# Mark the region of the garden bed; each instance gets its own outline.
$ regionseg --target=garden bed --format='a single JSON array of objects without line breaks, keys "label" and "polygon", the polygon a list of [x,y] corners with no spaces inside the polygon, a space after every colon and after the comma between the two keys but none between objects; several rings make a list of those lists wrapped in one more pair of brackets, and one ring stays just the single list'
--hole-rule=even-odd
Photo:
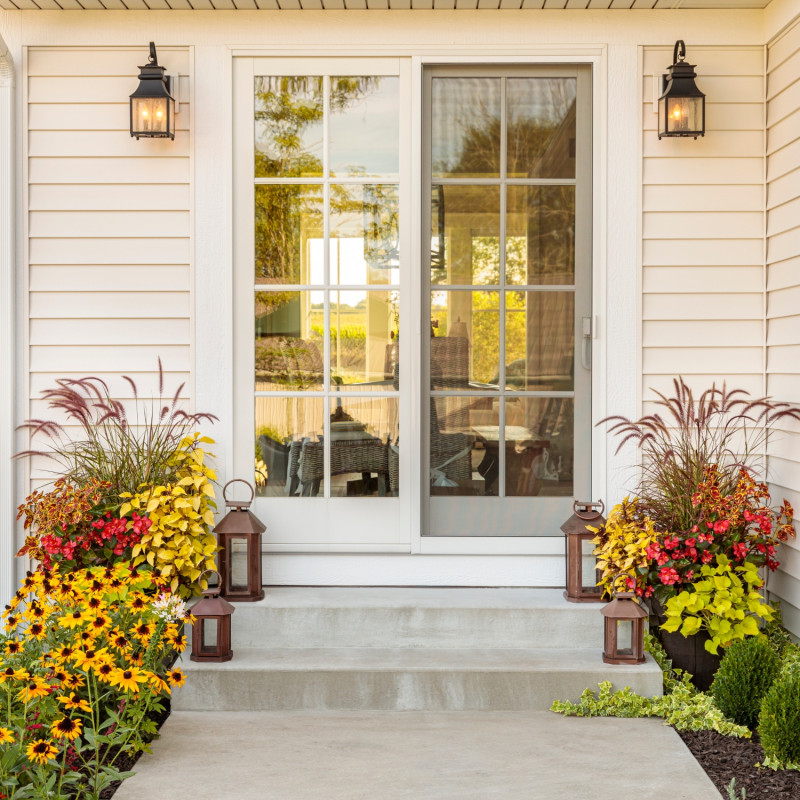
[{"label": "garden bed", "polygon": [[741,798],[741,790],[746,789],[746,800],[798,800],[800,796],[800,770],[775,770],[756,767],[756,763],[763,762],[764,752],[755,732],[752,739],[736,738],[722,735],[714,731],[678,731],[679,735],[725,799],[728,798],[727,788],[735,777],[736,796]]}]

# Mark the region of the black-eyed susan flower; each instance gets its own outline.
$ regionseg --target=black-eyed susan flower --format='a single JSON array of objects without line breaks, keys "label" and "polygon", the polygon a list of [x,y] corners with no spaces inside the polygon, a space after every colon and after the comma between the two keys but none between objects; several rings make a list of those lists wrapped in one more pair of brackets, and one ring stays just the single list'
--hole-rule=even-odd
[{"label": "black-eyed susan flower", "polygon": [[141,595],[137,595],[132,598],[129,604],[130,608],[137,610],[145,609],[146,603],[145,599]]},{"label": "black-eyed susan flower", "polygon": [[149,682],[154,691],[158,694],[169,694],[170,690],[169,686],[166,681],[155,673],[151,673],[149,677]]},{"label": "black-eyed susan flower", "polygon": [[44,764],[49,760],[55,757],[58,751],[51,741],[43,739],[39,739],[30,743],[25,750],[28,757],[33,763]]},{"label": "black-eyed susan flower", "polygon": [[28,629],[27,634],[37,640],[42,640],[46,634],[47,630],[46,626],[39,622],[33,622]]},{"label": "black-eyed susan flower", "polygon": [[91,647],[86,647],[85,649],[76,651],[73,660],[75,666],[84,671],[95,668],[104,663],[107,663],[110,659],[107,648],[95,649]]},{"label": "black-eyed susan flower", "polygon": [[38,676],[34,676],[19,690],[17,697],[21,702],[26,703],[38,698],[47,696],[51,692],[51,688],[48,683]]},{"label": "black-eyed susan flower", "polygon": [[119,668],[113,670],[111,674],[109,682],[114,686],[118,686],[122,689],[137,693],[140,688],[140,684],[147,681],[147,676],[140,668],[131,666],[125,669]]},{"label": "black-eyed susan flower", "polygon": [[60,625],[67,628],[72,629],[85,624],[93,618],[93,614],[86,609],[80,608],[76,608],[76,609],[62,617],[60,621]]},{"label": "black-eyed susan flower", "polygon": [[168,674],[168,678],[169,684],[173,687],[179,688],[183,686],[185,682],[185,676],[179,668],[173,668]]},{"label": "black-eyed susan flower", "polygon": [[109,683],[111,674],[113,672],[114,668],[111,663],[105,662],[94,668],[94,672],[98,680],[105,683]]},{"label": "black-eyed susan flower", "polygon": [[82,723],[79,719],[73,719],[70,717],[66,716],[56,721],[51,725],[51,735],[55,738],[64,738],[72,741],[81,735]]},{"label": "black-eyed susan flower", "polygon": [[9,666],[0,671],[0,684],[4,683],[8,680],[14,679],[15,673],[15,668]]},{"label": "black-eyed susan flower", "polygon": [[81,710],[90,713],[91,711],[91,707],[86,699],[81,698],[77,698],[73,691],[68,697],[63,695],[58,697],[58,702],[63,704],[67,710]]},{"label": "black-eyed susan flower", "polygon": [[99,613],[90,623],[90,627],[94,632],[98,634],[103,632],[109,625],[111,621],[109,618]]},{"label": "black-eyed susan flower", "polygon": [[125,650],[130,646],[130,641],[124,633],[119,628],[115,628],[110,635],[110,641],[111,647],[120,652]]},{"label": "black-eyed susan flower", "polygon": [[81,676],[76,673],[71,673],[65,682],[65,686],[70,689],[77,689],[82,687],[85,683],[85,679]]},{"label": "black-eyed susan flower", "polygon": [[6,643],[5,650],[5,655],[10,656],[17,655],[23,651],[23,646],[19,641],[11,640]]},{"label": "black-eyed susan flower", "polygon": [[11,744],[15,742],[15,737],[13,731],[7,728],[0,727],[0,745],[5,744]]},{"label": "black-eyed susan flower", "polygon": [[148,622],[142,622],[138,625],[137,625],[134,631],[136,637],[142,640],[148,639],[152,635],[153,631],[153,625]]}]

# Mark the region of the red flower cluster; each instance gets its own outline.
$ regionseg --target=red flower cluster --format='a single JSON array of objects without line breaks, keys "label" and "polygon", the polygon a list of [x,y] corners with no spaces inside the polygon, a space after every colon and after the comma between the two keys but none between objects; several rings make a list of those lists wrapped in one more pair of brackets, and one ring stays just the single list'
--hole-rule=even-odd
[{"label": "red flower cluster", "polygon": [[64,478],[55,482],[55,489],[48,493],[34,492],[27,499],[26,503],[19,507],[18,519],[25,516],[25,529],[32,528],[34,532],[27,536],[25,543],[17,555],[28,555],[37,560],[48,570],[56,563],[72,569],[100,565],[110,565],[123,558],[131,559],[130,549],[139,542],[152,524],[150,519],[133,512],[130,517],[115,517],[102,500],[110,484],[91,479],[84,487],[74,488]]},{"label": "red flower cluster", "polygon": [[770,497],[766,484],[755,482],[746,469],[741,469],[733,491],[726,491],[721,487],[722,477],[716,466],[709,466],[692,497],[693,506],[697,509],[697,522],[688,531],[664,534],[659,541],[649,546],[646,552],[652,563],[644,580],[644,585],[656,591],[660,597],[668,597],[680,584],[690,584],[699,573],[701,566],[715,560],[718,555],[725,555],[734,563],[748,562],[774,570],[779,565],[774,556],[779,543],[794,535],[793,510],[787,500],[777,510],[770,507]]}]

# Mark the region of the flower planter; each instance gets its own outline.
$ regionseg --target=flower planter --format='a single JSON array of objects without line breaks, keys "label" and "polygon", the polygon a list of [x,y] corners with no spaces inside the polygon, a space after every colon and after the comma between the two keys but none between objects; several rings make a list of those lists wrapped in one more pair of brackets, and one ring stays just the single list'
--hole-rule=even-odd
[{"label": "flower planter", "polygon": [[650,629],[660,640],[668,657],[672,662],[672,666],[683,670],[691,675],[693,685],[700,691],[708,691],[721,661],[721,656],[712,654],[705,649],[705,643],[711,638],[706,631],[701,631],[693,636],[687,637],[678,632],[670,633],[660,629],[660,625],[667,621],[659,601],[654,597],[649,600],[651,608]]}]

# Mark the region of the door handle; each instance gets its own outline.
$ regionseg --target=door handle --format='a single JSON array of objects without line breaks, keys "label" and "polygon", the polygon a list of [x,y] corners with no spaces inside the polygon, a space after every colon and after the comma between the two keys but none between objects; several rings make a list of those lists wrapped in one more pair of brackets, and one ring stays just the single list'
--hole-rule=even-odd
[{"label": "door handle", "polygon": [[587,370],[591,370],[591,349],[592,323],[591,317],[582,317],[582,334],[581,361],[583,368]]}]

